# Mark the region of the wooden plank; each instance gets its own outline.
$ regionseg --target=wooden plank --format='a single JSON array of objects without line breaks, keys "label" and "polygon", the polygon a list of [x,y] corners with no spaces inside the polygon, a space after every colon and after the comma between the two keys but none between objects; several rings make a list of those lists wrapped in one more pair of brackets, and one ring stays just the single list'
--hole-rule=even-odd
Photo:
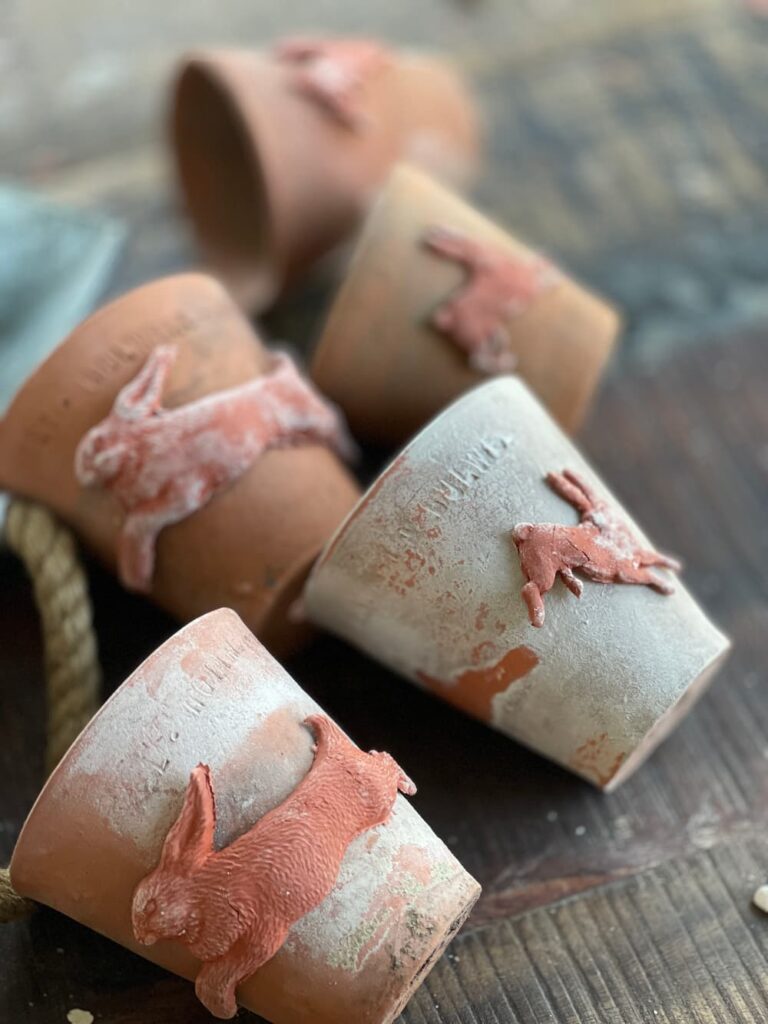
[{"label": "wooden plank", "polygon": [[468,933],[456,941],[403,1015],[405,1024],[439,1024],[445,1020],[465,1024],[670,1024],[763,1024],[768,1018],[768,920],[749,906],[751,891],[768,867],[768,842],[763,838],[718,845],[714,848],[668,862],[632,879]]},{"label": "wooden plank", "polygon": [[[759,838],[768,822],[768,708],[764,701],[768,622],[765,581],[768,425],[768,351],[760,334],[682,350],[657,373],[637,377],[619,372],[606,388],[585,438],[585,447],[660,545],[683,554],[690,565],[688,581],[737,641],[736,651],[717,682],[682,726],[638,775],[608,797],[415,689],[327,637],[290,666],[298,680],[366,746],[385,744],[420,780],[416,805],[486,887],[470,927],[493,923],[494,931],[467,935],[456,948],[468,964],[458,976],[467,998],[462,1002],[450,957],[428,990],[439,1011],[419,996],[408,1021],[445,1022],[539,1020],[634,1021],[650,984],[668,1020],[761,1020],[755,1006],[764,995],[756,951],[748,954],[745,928],[764,955],[768,921],[753,919],[747,903],[752,889],[768,870],[768,852]],[[69,997],[115,1021],[153,1020],[199,1019],[187,988],[53,914],[41,913],[34,922],[0,930],[0,954],[8,1012],[34,1002],[40,1024],[59,1021]],[[0,689],[0,773],[19,782],[3,790],[0,853],[6,854],[39,778],[40,699],[35,687],[35,619],[19,572],[8,566],[0,581],[5,686]],[[110,687],[173,627],[167,619],[93,569],[99,628]],[[538,908],[612,882],[555,912]],[[525,963],[529,978],[524,1003],[517,976]],[[705,914],[703,889],[716,911]],[[722,1015],[730,1004],[744,1017]],[[526,910],[514,925],[499,923]]]},{"label": "wooden plank", "polygon": [[[632,879],[609,885],[547,907],[463,933],[453,944],[406,1009],[400,1024],[740,1024],[763,1024],[768,1018],[768,921],[749,905],[750,893],[768,866],[768,842],[763,838],[722,843],[711,849],[667,862]],[[84,1008],[112,1024],[173,1024],[180,1020],[193,1024],[212,1020],[196,1001],[191,987],[45,910],[39,914],[18,954],[35,962],[37,971],[15,971],[0,996],[4,1019],[19,1019],[22,1006],[29,1021],[62,1021],[70,1008]],[[241,1018],[256,1021],[255,1016],[241,1012]]]}]

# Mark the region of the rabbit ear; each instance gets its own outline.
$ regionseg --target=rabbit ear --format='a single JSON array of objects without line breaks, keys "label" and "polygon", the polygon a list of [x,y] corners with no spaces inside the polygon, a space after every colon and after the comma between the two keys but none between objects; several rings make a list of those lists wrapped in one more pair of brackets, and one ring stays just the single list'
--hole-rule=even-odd
[{"label": "rabbit ear", "polygon": [[482,249],[477,243],[462,232],[451,227],[436,225],[429,228],[423,237],[423,243],[431,250],[442,257],[456,261],[468,267],[472,266],[482,258]]},{"label": "rabbit ear", "polygon": [[278,58],[301,60],[316,56],[321,52],[321,45],[318,40],[301,37],[293,37],[278,42],[274,49]]},{"label": "rabbit ear", "polygon": [[159,346],[151,352],[142,368],[134,378],[122,388],[117,397],[114,408],[116,415],[122,419],[131,420],[143,419],[157,411],[161,404],[163,389],[177,355],[177,346],[168,344]]},{"label": "rabbit ear", "polygon": [[307,717],[304,721],[304,725],[310,728],[314,736],[316,749],[316,761],[346,748],[350,748],[354,751],[358,751],[357,747],[352,743],[338,725],[326,716],[321,714],[314,714]]},{"label": "rabbit ear", "polygon": [[168,833],[163,846],[159,866],[190,874],[212,854],[215,826],[215,804],[208,766],[200,764],[192,772],[180,814]]}]

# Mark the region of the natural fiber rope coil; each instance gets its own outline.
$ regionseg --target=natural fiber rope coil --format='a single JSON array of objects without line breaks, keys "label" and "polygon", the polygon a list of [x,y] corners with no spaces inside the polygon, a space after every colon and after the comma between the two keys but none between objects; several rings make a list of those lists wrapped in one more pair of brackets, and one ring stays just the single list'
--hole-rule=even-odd
[{"label": "natural fiber rope coil", "polygon": [[[5,523],[5,540],[25,566],[31,580],[40,616],[45,656],[47,703],[46,774],[50,773],[71,744],[96,711],[99,702],[100,670],[87,583],[72,536],[47,510],[39,505],[15,498],[9,507]],[[11,885],[8,870],[0,867],[0,924],[16,920],[30,912],[34,905],[16,894]]]}]

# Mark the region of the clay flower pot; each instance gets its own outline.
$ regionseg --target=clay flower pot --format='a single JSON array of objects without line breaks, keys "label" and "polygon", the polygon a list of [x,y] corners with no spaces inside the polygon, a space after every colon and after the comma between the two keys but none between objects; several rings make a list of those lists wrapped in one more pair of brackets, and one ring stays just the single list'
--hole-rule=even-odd
[{"label": "clay flower pot", "polygon": [[[180,275],[143,286],[108,305],[82,323],[25,382],[0,424],[0,487],[40,501],[54,509],[104,562],[116,569],[129,588],[145,591],[159,604],[184,621],[218,606],[232,606],[270,648],[287,651],[299,640],[301,631],[286,615],[313,559],[360,493],[333,449],[336,415],[299,376],[288,361],[267,351],[219,284],[201,275]],[[325,419],[328,436],[313,430],[310,413]],[[307,404],[307,422],[289,404],[298,398]]]},{"label": "clay flower pot", "polygon": [[314,262],[351,236],[392,165],[399,159],[411,159],[456,185],[466,182],[477,160],[478,132],[474,109],[462,82],[445,62],[409,52],[393,52],[383,45],[362,39],[285,40],[266,52],[227,50],[194,52],[182,62],[172,98],[172,142],[181,185],[196,232],[212,267],[246,308],[263,308]]},{"label": "clay flower pot", "polygon": [[[467,915],[480,888],[398,791],[413,792],[413,785],[389,754],[363,754],[334,725],[229,610],[218,610],[186,626],[146,660],[99,711],[49,779],[24,826],[11,863],[11,878],[17,891],[54,908],[170,970],[196,981],[198,993],[219,1017],[232,1015],[232,979],[245,978],[237,989],[238,1001],[276,1024],[380,1024],[393,1020]],[[208,943],[217,947],[214,956],[193,954]]]},{"label": "clay flower pot", "polygon": [[492,374],[515,371],[527,382],[566,431],[573,432],[579,427],[616,339],[619,321],[612,308],[458,198],[409,166],[398,166],[369,216],[319,342],[310,372],[323,391],[342,406],[355,432],[385,443],[400,443],[458,395]]},{"label": "clay flower pot", "polygon": [[418,684],[606,790],[628,777],[677,723],[709,681],[729,645],[676,578],[674,560],[658,554],[523,383],[507,376],[472,390],[431,423],[382,474],[332,538],[308,580],[304,604],[311,619],[343,637]]}]

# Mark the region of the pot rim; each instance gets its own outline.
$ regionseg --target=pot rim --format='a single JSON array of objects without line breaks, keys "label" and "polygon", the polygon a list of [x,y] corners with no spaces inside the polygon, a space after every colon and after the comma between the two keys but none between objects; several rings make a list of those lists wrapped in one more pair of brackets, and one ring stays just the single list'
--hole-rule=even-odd
[{"label": "pot rim", "polygon": [[31,383],[49,372],[51,363],[60,358],[60,354],[65,348],[69,348],[72,342],[84,328],[98,325],[100,321],[113,314],[123,306],[134,302],[139,295],[146,295],[152,291],[164,289],[171,285],[175,286],[184,282],[207,288],[212,286],[228,299],[229,294],[219,280],[211,275],[195,271],[190,271],[165,276],[151,280],[135,287],[100,306],[76,325],[45,357],[24,379],[17,389],[5,413],[0,419],[0,435],[4,423],[9,421],[19,402],[21,396]]},{"label": "pot rim", "polygon": [[306,586],[309,587],[316,576],[331,557],[347,529],[358,515],[369,503],[384,481],[397,467],[401,460],[417,444],[425,434],[438,426],[443,419],[452,415],[455,409],[464,403],[478,400],[488,391],[504,386],[511,381],[517,381],[535,398],[533,394],[523,380],[514,374],[503,374],[484,381],[458,396],[436,415],[425,423],[391,458],[366,489],[329,538],[317,558],[308,576]]},{"label": "pot rim", "polygon": [[183,142],[180,124],[183,91],[191,80],[198,79],[210,90],[228,119],[228,128],[235,133],[240,150],[246,159],[253,199],[257,205],[261,222],[255,257],[251,260],[229,259],[224,255],[225,245],[209,245],[207,229],[202,229],[196,212],[192,217],[194,228],[214,266],[220,269],[225,278],[229,267],[246,268],[246,278],[252,273],[262,281],[261,293],[266,306],[281,289],[281,280],[287,269],[285,258],[281,253],[273,200],[275,169],[270,162],[268,139],[270,126],[265,121],[261,97],[256,90],[251,96],[251,117],[257,121],[257,131],[250,131],[245,113],[245,98],[239,85],[227,69],[230,58],[250,59],[270,68],[269,50],[228,47],[194,49],[181,56],[171,91],[170,112],[170,133],[177,176],[190,214],[193,209],[182,168],[186,160],[183,156],[187,143]]},{"label": "pot rim", "polygon": [[45,794],[53,787],[59,775],[64,774],[72,757],[98,725],[99,721],[120,698],[124,690],[128,688],[139,674],[150,668],[154,661],[158,660],[178,638],[196,634],[204,623],[219,621],[222,629],[227,620],[232,624],[247,628],[235,611],[228,608],[219,608],[202,615],[180,627],[149,653],[130,673],[100,707],[74,740],[50,774],[45,780],[26,817],[16,841],[9,868],[11,879],[13,883],[14,866],[19,851],[22,847],[24,838],[31,825]]}]

